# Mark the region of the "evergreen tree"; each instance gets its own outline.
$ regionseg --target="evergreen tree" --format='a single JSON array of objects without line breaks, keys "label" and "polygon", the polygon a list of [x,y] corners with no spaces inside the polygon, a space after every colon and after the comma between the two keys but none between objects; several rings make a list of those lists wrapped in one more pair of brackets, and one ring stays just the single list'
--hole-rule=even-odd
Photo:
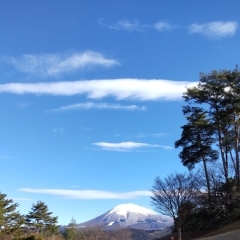
[{"label": "evergreen tree", "polygon": [[74,218],[72,218],[66,229],[65,235],[67,240],[73,240],[75,239],[77,235],[76,222]]},{"label": "evergreen tree", "polygon": [[1,238],[2,236],[7,234],[10,235],[15,235],[21,232],[21,227],[24,223],[24,217],[17,211],[18,203],[14,203],[12,199],[6,199],[7,194],[2,194],[0,191],[0,234]]},{"label": "evergreen tree", "polygon": [[203,106],[206,111],[206,115],[215,130],[215,134],[216,142],[212,143],[219,147],[223,172],[227,185],[230,177],[229,168],[230,164],[232,161],[235,172],[234,178],[236,179],[238,192],[240,192],[240,157],[239,155],[240,143],[240,72],[238,66],[233,70],[222,70],[218,71],[214,70],[208,74],[201,73],[199,83],[197,87],[188,88],[183,97],[188,104],[194,104],[198,106]]},{"label": "evergreen tree", "polygon": [[53,234],[57,233],[58,231],[57,221],[58,217],[53,217],[51,216],[52,212],[49,212],[48,207],[44,202],[38,201],[37,204],[33,204],[31,210],[26,216],[26,221],[27,225],[35,229],[36,229],[37,234],[38,234],[40,230],[42,233]]},{"label": "evergreen tree", "polygon": [[196,163],[203,162],[205,176],[207,185],[208,193],[208,200],[210,201],[211,197],[210,192],[211,194],[209,175],[208,177],[207,161],[214,161],[218,159],[218,152],[212,148],[213,143],[215,143],[214,133],[214,129],[209,121],[206,117],[206,112],[201,108],[187,106],[183,108],[183,112],[188,122],[186,125],[182,126],[182,134],[180,139],[175,142],[175,147],[181,147],[183,148],[179,155],[182,161],[183,165],[188,167],[189,171],[193,168]]}]

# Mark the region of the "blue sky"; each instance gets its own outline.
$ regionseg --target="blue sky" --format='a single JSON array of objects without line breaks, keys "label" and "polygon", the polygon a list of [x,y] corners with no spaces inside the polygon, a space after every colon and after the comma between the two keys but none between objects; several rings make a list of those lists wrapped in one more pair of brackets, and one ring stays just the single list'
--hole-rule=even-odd
[{"label": "blue sky", "polygon": [[181,97],[187,86],[194,86],[198,81],[200,72],[208,73],[213,69],[232,69],[239,63],[240,49],[239,25],[240,21],[239,10],[240,4],[238,0],[218,1],[130,0],[54,1],[1,0],[0,5],[0,111],[1,118],[0,131],[0,160],[1,168],[0,181],[1,191],[20,204],[19,211],[25,215],[38,200],[44,201],[52,212],[59,217],[59,224],[67,224],[73,216],[78,223],[89,220],[120,204],[129,202],[150,208],[149,190],[153,184],[155,176],[164,177],[175,171],[180,172],[186,171],[178,157],[179,149],[174,149],[174,143],[181,135],[181,127],[185,122],[181,112],[181,107],[184,103]]}]

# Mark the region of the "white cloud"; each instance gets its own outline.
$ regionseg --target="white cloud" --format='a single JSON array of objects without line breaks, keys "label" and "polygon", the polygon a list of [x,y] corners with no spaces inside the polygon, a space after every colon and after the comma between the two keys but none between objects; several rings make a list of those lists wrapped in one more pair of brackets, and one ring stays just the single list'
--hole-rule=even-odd
[{"label": "white cloud", "polygon": [[22,188],[18,190],[21,192],[33,193],[44,194],[55,195],[64,197],[72,199],[132,199],[140,197],[148,197],[153,195],[150,191],[141,191],[121,192],[112,192],[100,190],[75,190],[55,189],[40,189],[26,188]]},{"label": "white cloud", "polygon": [[228,37],[233,36],[236,32],[238,25],[239,24],[235,21],[221,22],[223,21],[214,21],[216,22],[212,22],[204,24],[198,24],[196,23],[191,25],[190,28],[190,32],[193,33],[197,33],[210,38],[217,38]]},{"label": "white cloud", "polygon": [[63,106],[59,108],[51,110],[52,111],[56,112],[61,111],[65,111],[82,109],[86,110],[93,109],[114,110],[122,110],[135,111],[133,110],[145,111],[147,107],[143,106],[139,107],[140,106],[132,105],[121,105],[117,104],[101,103],[87,102],[85,103],[80,103]]},{"label": "white cloud", "polygon": [[13,66],[19,71],[32,74],[44,76],[54,76],[75,71],[80,70],[91,67],[99,66],[104,67],[110,67],[121,64],[115,59],[110,59],[105,57],[101,54],[97,52],[90,51],[86,51],[82,53],[74,53],[70,55],[50,54],[46,54],[36,55],[26,54],[18,58],[13,57],[9,56],[2,58],[5,62]]},{"label": "white cloud", "polygon": [[143,148],[156,147],[160,147],[165,149],[169,149],[173,147],[168,146],[164,146],[155,144],[151,144],[138,142],[122,142],[118,143],[100,142],[95,142],[97,143],[93,143],[93,145],[97,146],[104,150],[117,151],[130,151]]},{"label": "white cloud", "polygon": [[147,24],[139,24],[141,23],[137,20],[133,20],[123,19],[124,20],[120,20],[116,23],[108,27],[111,29],[119,31],[119,30],[136,31],[143,31],[148,28],[148,29],[151,28],[160,31],[170,30],[174,28],[175,28],[175,26],[166,22],[167,21],[161,21],[151,25]]},{"label": "white cloud", "polygon": [[157,100],[161,99],[170,100],[177,100],[182,98],[182,93],[186,91],[186,87],[191,87],[197,85],[197,82],[178,81],[162,80],[158,80],[154,79],[150,80],[142,79],[109,79],[105,80],[91,80],[67,82],[55,82],[25,83],[14,83],[0,84],[0,93],[27,94],[33,94],[42,95],[40,94],[55,95],[70,96],[78,94],[86,94],[88,99],[96,99],[113,96],[118,100],[130,99],[143,101],[146,100]]},{"label": "white cloud", "polygon": [[160,21],[160,22],[154,24],[154,28],[159,31],[171,30],[175,28],[177,26],[175,26],[164,21]]},{"label": "white cloud", "polygon": [[140,24],[138,20],[129,21],[131,20],[123,19],[125,20],[120,20],[115,24],[111,26],[109,26],[110,29],[119,30],[126,30],[130,31],[137,30],[137,31],[141,30],[147,26],[143,25],[140,25]]}]

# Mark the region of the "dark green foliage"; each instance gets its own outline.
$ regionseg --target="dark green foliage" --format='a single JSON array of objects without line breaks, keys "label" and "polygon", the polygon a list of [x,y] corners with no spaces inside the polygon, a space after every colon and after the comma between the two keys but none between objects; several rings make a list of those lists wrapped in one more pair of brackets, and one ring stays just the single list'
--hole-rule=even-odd
[{"label": "dark green foliage", "polygon": [[[235,221],[240,220],[239,196],[236,190],[236,180],[232,179],[228,179],[230,180],[226,183],[219,181],[215,184],[211,194],[212,197],[210,205],[209,203],[204,195],[199,199],[199,203],[198,208],[186,217],[184,220],[182,227],[184,231],[201,230],[214,229],[219,228],[227,224],[231,223]],[[231,198],[229,198],[229,191],[230,193]]]},{"label": "dark green foliage", "polygon": [[[3,240],[46,240],[51,238],[53,234],[58,233],[57,218],[51,216],[52,213],[48,211],[48,208],[46,204],[40,201],[35,205],[34,204],[31,210],[27,216],[22,215],[17,211],[18,203],[14,203],[12,199],[7,199],[6,196],[8,195],[0,193],[0,239]],[[57,239],[63,239],[60,234],[57,236],[53,236]],[[33,233],[36,229],[36,234]]]},{"label": "dark green foliage", "polygon": [[74,220],[72,217],[71,221],[66,228],[64,235],[67,240],[74,240],[76,239],[78,234],[77,229],[75,218]]},{"label": "dark green foliage", "polygon": [[[214,70],[208,74],[201,73],[199,83],[196,87],[188,88],[183,97],[188,105],[183,107],[183,113],[186,118],[187,122],[182,128],[182,134],[180,139],[175,142],[175,147],[183,147],[179,155],[184,166],[188,167],[189,170],[193,169],[197,163],[202,162],[205,176],[205,186],[207,186],[207,194],[203,194],[198,199],[198,206],[184,218],[182,226],[183,230],[211,229],[220,227],[233,221],[240,219],[240,143],[240,72],[238,66],[232,70],[222,70],[218,71]],[[214,170],[209,167],[209,163],[214,163]]]},{"label": "dark green foliage", "polygon": [[240,199],[239,193],[237,192],[237,188],[236,179],[231,178],[226,182],[218,181],[215,185],[212,192],[212,205],[213,205],[218,208],[228,212],[230,215],[231,213],[231,212],[237,210],[235,209],[240,209],[239,205]]},{"label": "dark green foliage", "polygon": [[213,137],[214,131],[210,121],[206,118],[206,114],[203,109],[194,107],[187,106],[182,109],[188,121],[186,125],[182,126],[182,134],[181,139],[175,142],[175,147],[183,147],[183,148],[179,155],[182,161],[183,165],[189,167],[187,168],[192,169],[196,163],[203,161],[213,161],[218,159],[218,152],[212,149],[211,145],[215,142],[215,138]]},{"label": "dark green foliage", "polygon": [[[187,89],[183,97],[188,104],[186,108],[197,108],[204,110],[206,122],[208,121],[212,129],[212,133],[209,133],[213,141],[211,142],[206,141],[206,146],[210,147],[212,145],[219,147],[219,154],[222,164],[222,169],[225,180],[227,182],[229,178],[233,176],[236,180],[238,192],[240,193],[240,176],[239,172],[240,156],[239,158],[240,138],[240,72],[238,66],[233,70],[222,70],[218,71],[214,70],[208,74],[200,73],[200,80],[198,86]],[[211,149],[206,149],[209,157],[213,159],[215,157],[211,155],[209,151]],[[230,171],[231,166],[233,166],[234,172],[234,177]],[[194,104],[194,107],[189,106]],[[203,155],[206,153],[205,150]]]},{"label": "dark green foliage", "polygon": [[58,217],[52,217],[52,212],[49,212],[48,207],[44,202],[38,201],[37,204],[33,204],[33,205],[30,212],[26,215],[26,222],[28,226],[36,230],[37,234],[40,231],[46,235],[50,234],[50,235],[58,233],[58,229],[57,222]]},{"label": "dark green foliage", "polygon": [[218,158],[218,152],[211,147],[215,142],[214,135],[215,131],[210,121],[206,116],[206,112],[201,108],[197,107],[183,106],[183,112],[188,122],[186,125],[182,126],[182,134],[180,139],[175,142],[175,148],[182,147],[182,151],[180,152],[179,156],[184,166],[187,166],[190,170],[194,168],[195,164],[202,162],[204,167],[205,177],[207,185],[209,202],[211,197],[210,194],[211,189],[210,188],[210,182],[208,174],[207,162],[212,161],[216,161]]},{"label": "dark green foliage", "polygon": [[35,236],[37,235],[29,235],[31,236],[23,237],[16,240],[44,240],[44,237],[41,235]]},{"label": "dark green foliage", "polygon": [[221,227],[227,224],[231,223],[235,221],[240,220],[240,209],[238,208],[235,209],[231,211],[220,209],[213,205],[211,207],[207,208],[203,207],[192,213],[186,217],[184,222],[183,223],[182,227],[183,231],[199,230],[216,229]]},{"label": "dark green foliage", "polygon": [[21,227],[24,223],[24,217],[17,211],[18,203],[14,203],[12,199],[7,199],[6,196],[8,195],[0,193],[0,236],[7,235],[16,236],[20,234],[21,234]]}]

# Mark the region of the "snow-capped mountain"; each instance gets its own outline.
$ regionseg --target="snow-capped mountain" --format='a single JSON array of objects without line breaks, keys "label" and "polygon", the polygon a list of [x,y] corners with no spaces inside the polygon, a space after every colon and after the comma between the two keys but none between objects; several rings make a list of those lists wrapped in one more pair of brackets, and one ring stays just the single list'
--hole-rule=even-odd
[{"label": "snow-capped mountain", "polygon": [[162,230],[167,228],[173,225],[173,220],[169,217],[162,215],[157,214],[151,210],[134,204],[128,203],[130,204],[123,204],[119,205],[105,213],[91,220],[84,223],[78,225],[79,227],[88,226],[102,226],[108,229],[113,229],[117,227],[125,227],[145,230],[149,231],[150,230]]}]

